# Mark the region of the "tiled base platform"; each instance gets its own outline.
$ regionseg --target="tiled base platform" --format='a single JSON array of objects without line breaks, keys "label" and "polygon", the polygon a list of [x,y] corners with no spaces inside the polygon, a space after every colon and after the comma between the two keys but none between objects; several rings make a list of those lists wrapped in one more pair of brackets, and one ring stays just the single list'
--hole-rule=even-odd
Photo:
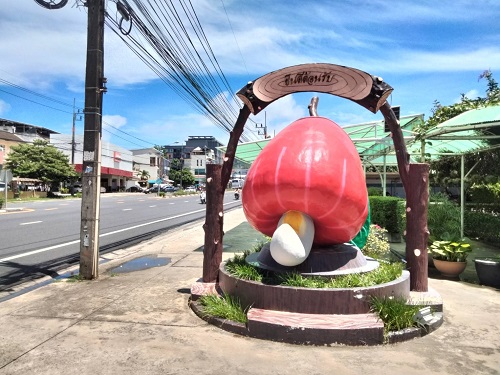
[{"label": "tiled base platform", "polygon": [[[409,291],[409,274],[405,270],[401,279],[388,284],[367,288],[316,290],[312,289],[269,286],[258,283],[235,279],[224,271],[221,266],[220,284],[196,282],[192,287],[190,304],[193,311],[201,318],[227,331],[246,336],[262,339],[304,345],[375,345],[400,342],[422,336],[438,328],[443,321],[441,296],[433,290],[423,293]],[[384,323],[370,312],[366,302],[370,295],[385,296],[401,296],[407,299],[409,304],[416,304],[430,306],[434,312],[431,319],[425,327],[408,329],[392,333],[384,337]],[[249,308],[247,314],[247,325],[218,318],[204,314],[198,300],[201,295],[210,294],[221,294],[225,292],[244,300]],[[351,308],[341,307],[346,303],[350,304]],[[318,308],[318,297],[321,302],[322,307]]]}]

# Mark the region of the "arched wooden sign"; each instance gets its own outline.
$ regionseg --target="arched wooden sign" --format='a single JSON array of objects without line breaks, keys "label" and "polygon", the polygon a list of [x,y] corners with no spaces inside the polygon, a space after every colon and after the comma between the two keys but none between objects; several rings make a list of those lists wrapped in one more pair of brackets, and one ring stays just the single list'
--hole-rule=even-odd
[{"label": "arched wooden sign", "polygon": [[383,105],[393,89],[379,77],[375,77],[363,71],[343,66],[324,63],[313,63],[293,66],[278,70],[267,74],[249,83],[236,94],[254,115],[258,113],[275,100],[290,94],[300,92],[322,92],[349,99],[361,105],[374,113]]},{"label": "arched wooden sign", "polygon": [[428,232],[427,228],[428,164],[409,164],[409,157],[399,123],[387,99],[394,89],[380,78],[356,69],[327,63],[313,63],[289,67],[269,73],[244,86],[236,95],[246,104],[240,110],[239,116],[231,133],[222,166],[216,165],[207,166],[207,213],[204,227],[205,231],[203,282],[215,282],[222,259],[223,217],[223,204],[224,192],[230,178],[238,142],[250,113],[257,114],[274,101],[287,95],[298,92],[320,92],[335,95],[355,102],[374,113],[380,110],[390,130],[396,153],[399,171],[407,197],[407,226],[406,259],[411,272],[410,279],[411,291],[427,291],[427,246]]}]

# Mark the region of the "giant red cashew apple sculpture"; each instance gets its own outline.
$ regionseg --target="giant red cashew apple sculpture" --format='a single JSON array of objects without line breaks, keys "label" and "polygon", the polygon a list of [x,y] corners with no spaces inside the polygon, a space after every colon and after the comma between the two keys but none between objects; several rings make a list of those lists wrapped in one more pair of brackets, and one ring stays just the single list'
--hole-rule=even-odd
[{"label": "giant red cashew apple sculpture", "polygon": [[354,238],[365,222],[368,212],[367,192],[363,170],[357,150],[345,131],[332,121],[322,117],[313,116],[297,120],[287,127],[268,143],[256,159],[249,170],[242,194],[244,212],[250,224],[263,233],[271,237],[271,255],[277,263],[286,266],[294,266],[303,262],[309,254],[312,244],[319,245],[341,244]]}]

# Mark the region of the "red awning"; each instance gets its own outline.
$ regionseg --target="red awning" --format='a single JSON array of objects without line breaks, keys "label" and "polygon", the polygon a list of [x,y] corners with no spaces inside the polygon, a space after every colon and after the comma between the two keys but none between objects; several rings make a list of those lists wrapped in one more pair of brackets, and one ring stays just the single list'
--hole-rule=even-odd
[{"label": "red awning", "polygon": [[[112,175],[131,178],[133,177],[133,172],[131,171],[127,171],[115,168],[105,167],[101,167],[101,175]],[[75,164],[74,167],[76,172],[81,173],[82,173],[82,169],[83,165],[81,164]]]}]

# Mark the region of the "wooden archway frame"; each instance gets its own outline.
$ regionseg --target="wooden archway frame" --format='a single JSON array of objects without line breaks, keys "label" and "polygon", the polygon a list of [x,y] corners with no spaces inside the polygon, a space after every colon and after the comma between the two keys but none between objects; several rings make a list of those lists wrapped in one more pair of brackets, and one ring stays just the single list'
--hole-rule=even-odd
[{"label": "wooden archway frame", "polygon": [[399,123],[387,99],[393,89],[380,78],[356,69],[337,65],[320,63],[293,66],[269,73],[244,86],[237,94],[244,104],[232,130],[222,165],[207,164],[207,202],[205,223],[203,227],[205,231],[203,273],[203,282],[208,283],[217,282],[219,266],[222,260],[223,240],[223,202],[224,192],[230,178],[238,142],[250,113],[257,114],[274,101],[286,95],[298,92],[320,92],[335,95],[355,102],[374,113],[381,111],[388,126],[394,143],[400,176],[405,190],[407,223],[406,230],[406,258],[410,276],[410,288],[414,291],[428,291],[428,266],[427,243],[429,234],[427,227],[428,180],[429,166],[423,163],[409,163],[409,157]]}]

